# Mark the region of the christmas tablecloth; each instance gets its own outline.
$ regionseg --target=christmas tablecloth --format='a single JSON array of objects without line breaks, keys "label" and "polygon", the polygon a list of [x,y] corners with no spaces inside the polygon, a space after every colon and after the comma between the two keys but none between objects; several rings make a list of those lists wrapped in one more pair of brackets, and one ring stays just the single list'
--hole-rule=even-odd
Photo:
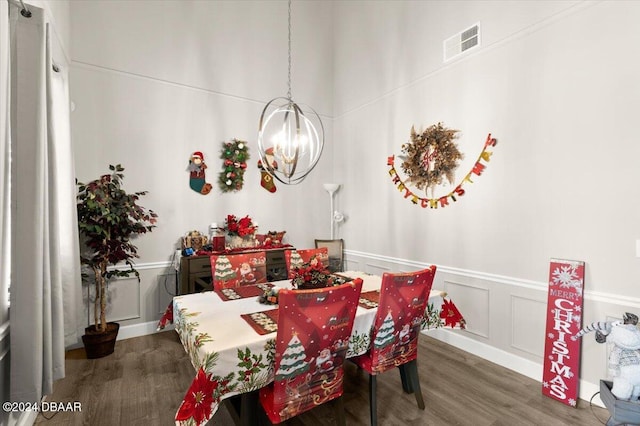
[{"label": "christmas tablecloth", "polygon": [[[169,321],[173,321],[182,343],[196,371],[196,375],[185,395],[175,417],[176,425],[203,425],[215,414],[221,401],[231,396],[256,390],[270,383],[273,379],[275,332],[260,335],[241,315],[273,310],[275,306],[260,304],[257,297],[223,301],[214,291],[175,297],[161,321],[160,329]],[[464,319],[455,306],[441,290],[431,290],[429,308],[425,314],[423,329],[446,327],[464,328]],[[373,324],[377,309],[373,307],[364,308],[360,306],[357,310],[348,350],[347,357],[363,354],[368,350],[370,343],[370,330]],[[358,272],[340,273],[353,278],[358,277],[363,279],[363,293],[380,289],[381,277]],[[290,288],[289,280],[272,283],[279,287]]]}]

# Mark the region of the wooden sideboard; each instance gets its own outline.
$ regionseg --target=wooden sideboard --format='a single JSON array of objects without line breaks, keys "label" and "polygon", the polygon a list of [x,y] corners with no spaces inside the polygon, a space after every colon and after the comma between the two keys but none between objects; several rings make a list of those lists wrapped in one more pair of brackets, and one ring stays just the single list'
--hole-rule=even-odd
[{"label": "wooden sideboard", "polygon": [[[212,290],[212,278],[210,260],[208,255],[202,256],[182,256],[180,263],[180,294],[186,294]],[[284,251],[293,249],[293,247],[265,250],[266,256],[267,279],[270,281],[275,281],[287,279],[287,272]]]}]

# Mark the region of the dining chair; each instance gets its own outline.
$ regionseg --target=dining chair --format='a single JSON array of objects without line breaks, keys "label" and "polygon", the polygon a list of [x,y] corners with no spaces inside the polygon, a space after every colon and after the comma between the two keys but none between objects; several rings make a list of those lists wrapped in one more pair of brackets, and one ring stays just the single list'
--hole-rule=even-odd
[{"label": "dining chair", "polygon": [[210,255],[211,273],[214,291],[226,288],[238,287],[244,285],[258,284],[267,282],[266,266],[266,255],[264,251],[259,251],[255,252],[220,255]]},{"label": "dining chair", "polygon": [[371,334],[371,347],[368,353],[349,359],[369,374],[370,421],[372,426],[377,425],[376,390],[376,376],[395,367],[399,368],[403,389],[407,393],[414,393],[418,407],[423,411],[425,407],[422,395],[417,367],[418,337],[437,267],[433,265],[426,269],[408,273],[383,273],[378,306]]},{"label": "dining chair", "polygon": [[363,280],[358,278],[350,282],[338,286],[309,290],[280,290],[279,295],[278,326],[275,345],[275,377],[273,383],[259,390],[259,399],[266,415],[272,424],[277,424],[312,409],[321,404],[333,401],[338,424],[345,425],[345,416],[343,403],[341,397],[343,393],[343,364],[346,356]]},{"label": "dining chair", "polygon": [[286,268],[288,272],[288,278],[293,279],[295,275],[294,268],[301,266],[304,263],[309,263],[315,256],[325,267],[329,267],[329,259],[328,248],[324,247],[319,248],[287,250],[285,250],[285,258]]},{"label": "dining chair", "polygon": [[344,243],[343,239],[315,239],[315,248],[326,247],[328,250],[328,255],[329,259],[328,268],[330,272],[343,272],[344,257],[343,253],[344,247]]}]

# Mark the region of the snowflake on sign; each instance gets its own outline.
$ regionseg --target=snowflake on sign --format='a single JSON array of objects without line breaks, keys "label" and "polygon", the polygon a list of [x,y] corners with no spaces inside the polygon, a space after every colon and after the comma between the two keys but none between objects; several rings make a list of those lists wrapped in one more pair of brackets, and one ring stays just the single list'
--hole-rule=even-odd
[{"label": "snowflake on sign", "polygon": [[579,291],[581,290],[581,281],[578,275],[576,266],[572,265],[564,265],[560,267],[555,269],[552,274],[553,278],[552,277],[553,284],[558,284],[562,288],[574,288]]},{"label": "snowflake on sign", "polygon": [[[572,318],[572,321],[577,324],[577,325],[579,329],[582,323],[581,320],[582,319],[581,315],[577,314],[574,314]],[[575,310],[578,311],[578,309]]]}]

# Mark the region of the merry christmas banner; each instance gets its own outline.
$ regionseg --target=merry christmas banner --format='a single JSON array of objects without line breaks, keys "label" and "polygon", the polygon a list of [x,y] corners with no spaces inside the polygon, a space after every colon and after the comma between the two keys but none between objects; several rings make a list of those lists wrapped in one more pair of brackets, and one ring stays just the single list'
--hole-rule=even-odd
[{"label": "merry christmas banner", "polygon": [[[457,186],[446,195],[438,197],[422,197],[412,191],[409,187],[413,183],[418,182],[418,189],[426,184],[414,176],[403,180],[396,169],[394,155],[389,156],[386,163],[389,167],[389,175],[397,189],[402,193],[404,198],[409,200],[414,204],[426,208],[434,209],[447,207],[450,201],[455,203],[458,198],[465,194],[464,185],[473,183],[472,176],[481,176],[493,153],[489,149],[497,145],[497,140],[489,133],[486,139],[483,149],[479,155],[472,168]],[[414,162],[418,168],[426,168],[427,173],[437,173],[438,164],[437,157],[438,150],[432,151],[428,150],[425,152],[415,154]],[[454,170],[458,165],[452,162],[447,168]],[[430,171],[433,162],[435,163],[436,171]],[[443,170],[440,174],[447,174]]]}]

